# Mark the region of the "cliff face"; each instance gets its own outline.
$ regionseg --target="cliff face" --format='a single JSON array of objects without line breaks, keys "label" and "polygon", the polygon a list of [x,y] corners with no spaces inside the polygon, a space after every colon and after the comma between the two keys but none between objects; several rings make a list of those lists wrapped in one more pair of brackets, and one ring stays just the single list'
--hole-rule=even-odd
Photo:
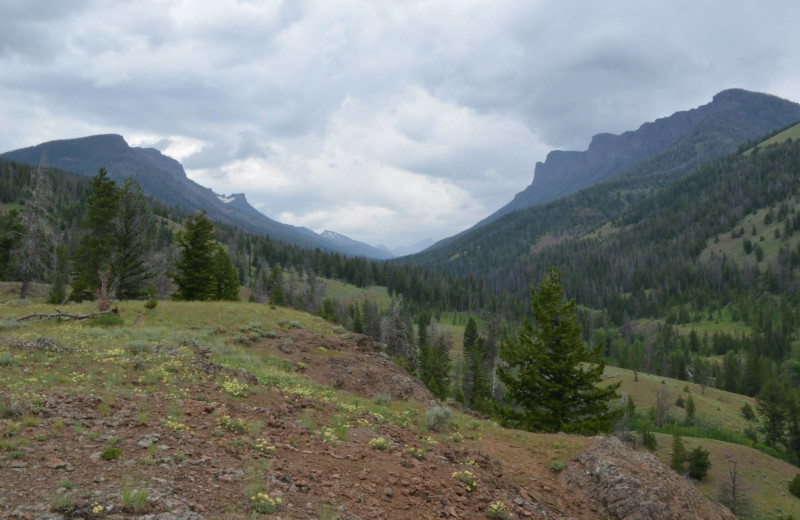
[{"label": "cliff face", "polygon": [[485,224],[508,212],[548,202],[641,166],[636,175],[653,175],[664,172],[689,169],[714,158],[735,151],[741,142],[761,136],[772,130],[800,120],[800,105],[769,95],[734,89],[720,92],[706,105],[643,124],[639,129],[618,135],[604,133],[595,135],[586,151],[551,151],[545,161],[537,163],[532,184],[516,195],[512,201],[479,224]]}]

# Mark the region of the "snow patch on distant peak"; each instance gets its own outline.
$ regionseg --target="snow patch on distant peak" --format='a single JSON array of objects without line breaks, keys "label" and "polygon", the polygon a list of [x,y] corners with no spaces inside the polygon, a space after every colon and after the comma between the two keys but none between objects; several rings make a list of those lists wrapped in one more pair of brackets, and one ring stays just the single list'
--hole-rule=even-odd
[{"label": "snow patch on distant peak", "polygon": [[321,236],[330,239],[334,240],[339,239],[343,239],[352,240],[347,237],[339,233],[329,230],[325,230],[319,235]]},{"label": "snow patch on distant peak", "polygon": [[226,204],[233,202],[243,197],[243,194],[230,194],[232,195],[217,194],[218,199],[222,202]]}]

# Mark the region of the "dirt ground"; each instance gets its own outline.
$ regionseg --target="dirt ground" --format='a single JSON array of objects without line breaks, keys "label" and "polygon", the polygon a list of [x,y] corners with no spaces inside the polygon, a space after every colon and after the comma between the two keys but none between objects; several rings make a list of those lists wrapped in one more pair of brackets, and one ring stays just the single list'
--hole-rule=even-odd
[{"label": "dirt ground", "polygon": [[[29,416],[3,419],[2,438],[29,440],[0,454],[0,517],[27,519],[98,518],[146,518],[196,520],[217,518],[368,519],[486,518],[493,504],[500,502],[509,518],[559,519],[642,518],[733,518],[727,511],[709,502],[681,477],[669,478],[660,462],[610,439],[541,436],[506,430],[474,420],[475,430],[432,432],[420,427],[420,418],[403,428],[366,409],[349,415],[342,439],[325,435],[325,427],[343,416],[341,405],[265,388],[249,397],[233,399],[214,384],[214,366],[199,349],[196,366],[208,376],[187,394],[195,397],[177,399],[157,392],[109,399],[90,394],[45,392],[41,409]],[[273,338],[262,338],[247,347],[284,360],[315,382],[333,387],[339,394],[420,404],[421,415],[435,400],[421,383],[393,364],[368,338],[340,339],[296,328]],[[256,489],[265,490],[272,499],[281,498],[274,512],[261,514],[250,497]],[[562,457],[567,470],[555,471],[549,465],[554,456]],[[9,403],[16,397],[0,388],[0,396]],[[619,502],[627,496],[638,497],[623,508]],[[371,444],[378,436],[386,441],[379,447]],[[162,420],[177,413],[179,421]],[[25,371],[25,362],[13,369]]]}]

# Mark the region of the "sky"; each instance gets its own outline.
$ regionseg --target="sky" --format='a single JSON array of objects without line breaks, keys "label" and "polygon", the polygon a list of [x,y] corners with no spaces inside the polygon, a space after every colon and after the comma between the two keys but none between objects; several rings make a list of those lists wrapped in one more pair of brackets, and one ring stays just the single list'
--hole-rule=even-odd
[{"label": "sky", "polygon": [[0,0],[0,152],[49,141],[105,133],[121,134],[131,146],[154,147],[183,163],[189,177],[221,194],[245,193],[251,204],[270,218],[319,231],[330,229],[367,243],[398,248],[427,238],[440,239],[462,231],[502,207],[532,181],[536,163],[554,149],[586,150],[593,134],[634,130],[645,122],[708,103],[717,91],[737,87],[800,101],[800,1],[757,1],[409,0],[183,0]]}]

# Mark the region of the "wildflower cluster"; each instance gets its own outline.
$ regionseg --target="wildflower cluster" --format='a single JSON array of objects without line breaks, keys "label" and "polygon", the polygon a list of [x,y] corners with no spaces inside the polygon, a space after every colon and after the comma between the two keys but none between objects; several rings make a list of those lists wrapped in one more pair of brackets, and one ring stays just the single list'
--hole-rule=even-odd
[{"label": "wildflower cluster", "polygon": [[382,437],[378,437],[371,439],[369,444],[372,449],[383,451],[389,451],[391,448],[391,444],[386,438]]},{"label": "wildflower cluster", "polygon": [[104,507],[96,502],[94,502],[91,507],[91,515],[95,517],[100,516],[104,510]]},{"label": "wildflower cluster", "polygon": [[280,497],[271,498],[267,493],[260,492],[250,497],[251,503],[256,512],[263,513],[272,513],[276,511],[282,502]]},{"label": "wildflower cluster", "polygon": [[485,515],[487,518],[501,520],[509,520],[512,516],[505,504],[501,501],[497,501],[491,504]]},{"label": "wildflower cluster", "polygon": [[463,435],[459,432],[453,432],[448,438],[449,441],[453,443],[459,443],[464,439]]},{"label": "wildflower cluster", "polygon": [[412,447],[406,446],[403,452],[409,455],[416,459],[420,460],[425,457],[425,450],[416,447]]},{"label": "wildflower cluster", "polygon": [[217,425],[222,428],[234,433],[244,433],[247,429],[247,424],[243,419],[239,418],[232,418],[227,415],[217,418]]},{"label": "wildflower cluster", "polygon": [[271,455],[275,454],[276,449],[275,446],[269,445],[265,439],[257,439],[255,443],[255,448],[259,451],[266,454]]},{"label": "wildflower cluster", "polygon": [[182,423],[175,421],[169,420],[164,421],[164,426],[177,431],[182,431],[187,430],[190,428],[188,426]]},{"label": "wildflower cluster", "polygon": [[423,436],[421,440],[424,444],[431,446],[437,445],[438,441],[429,436]]},{"label": "wildflower cluster", "polygon": [[326,443],[335,444],[338,442],[338,438],[335,433],[334,429],[327,427],[322,427],[319,432],[320,437],[322,441]]},{"label": "wildflower cluster", "polygon": [[465,484],[465,490],[468,492],[474,492],[477,488],[477,481],[476,476],[474,473],[464,470],[466,471],[457,471],[452,474],[452,477],[460,481]]},{"label": "wildflower cluster", "polygon": [[222,390],[231,395],[238,397],[246,396],[249,392],[249,388],[247,384],[243,383],[237,379],[227,378],[221,385]]}]

